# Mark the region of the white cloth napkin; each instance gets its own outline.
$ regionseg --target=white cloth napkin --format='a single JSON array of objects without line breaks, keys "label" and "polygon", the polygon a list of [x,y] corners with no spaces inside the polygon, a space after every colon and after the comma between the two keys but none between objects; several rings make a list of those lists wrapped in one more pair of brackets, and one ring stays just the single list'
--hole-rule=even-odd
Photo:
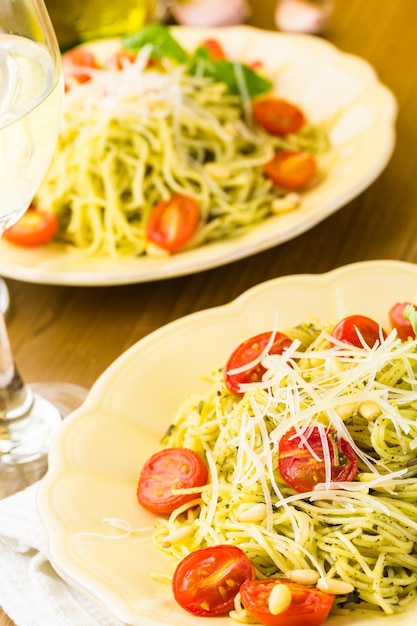
[{"label": "white cloth napkin", "polygon": [[26,489],[0,501],[0,606],[18,626],[120,626],[120,623],[73,589],[58,576],[48,560],[47,536],[36,509],[36,495],[39,484],[35,483]]}]

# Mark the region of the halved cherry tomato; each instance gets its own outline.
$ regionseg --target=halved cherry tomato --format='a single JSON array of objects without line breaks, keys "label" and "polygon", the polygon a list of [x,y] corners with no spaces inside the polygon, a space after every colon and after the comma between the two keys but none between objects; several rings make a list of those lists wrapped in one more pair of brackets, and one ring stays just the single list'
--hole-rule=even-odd
[{"label": "halved cherry tomato", "polygon": [[[301,493],[312,490],[317,484],[326,482],[326,469],[322,442],[319,429],[315,427],[305,432],[306,442],[298,435],[296,429],[292,428],[279,440],[278,455],[278,467],[283,480],[291,487]],[[331,482],[352,481],[357,471],[358,464],[356,456],[350,444],[344,439],[336,439],[334,432],[327,432],[327,439],[331,465]]]},{"label": "halved cherry tomato", "polygon": [[248,63],[249,67],[258,72],[260,72],[264,71],[264,62],[261,60],[255,60],[253,61]]},{"label": "halved cherry tomato", "polygon": [[[260,381],[266,370],[260,363],[239,373],[231,373],[232,370],[239,368],[254,361],[265,349],[271,337],[271,332],[265,332],[246,340],[237,347],[230,356],[226,364],[224,376],[226,386],[230,391],[236,395],[244,395],[240,388],[241,384]],[[275,336],[274,342],[269,350],[269,354],[282,354],[292,343],[291,339],[282,333],[277,332]]]},{"label": "halved cherry tomato", "polygon": [[389,318],[392,328],[396,328],[398,336],[402,341],[406,341],[410,338],[415,339],[415,333],[412,325],[409,320],[404,317],[404,310],[410,303],[417,311],[417,307],[413,304],[408,302],[402,302],[394,304],[389,311]]},{"label": "halved cherry tomato", "polygon": [[[243,606],[253,617],[266,626],[320,626],[327,618],[333,604],[334,596],[317,589],[291,582],[284,579],[274,578],[276,579],[254,580],[243,584],[240,589],[240,595]],[[276,584],[284,584],[290,589],[292,598],[290,606],[282,612],[275,615],[269,610],[268,601],[272,590]]]},{"label": "halved cherry tomato", "polygon": [[228,58],[222,46],[218,40],[214,39],[207,39],[202,42],[201,46],[206,48],[208,50],[210,58],[214,60],[224,60]]},{"label": "halved cherry tomato", "polygon": [[115,54],[115,64],[118,70],[123,70],[124,66],[130,64],[134,62],[137,56],[133,51],[126,48],[120,48]]},{"label": "halved cherry tomato", "polygon": [[149,217],[147,225],[147,239],[168,251],[174,251],[182,247],[191,237],[194,233],[197,227],[199,218],[199,208],[197,202],[191,197],[179,194],[175,194],[167,200],[164,200],[155,205]]},{"label": "halved cherry tomato", "polygon": [[287,190],[295,190],[307,186],[313,179],[317,170],[317,163],[315,158],[306,152],[295,150],[284,150],[275,152],[274,157],[268,162],[263,167],[265,173],[273,182],[277,186]]},{"label": "halved cherry tomato", "polygon": [[85,71],[83,73],[82,68],[98,69],[100,66],[94,54],[82,46],[78,46],[64,53],[62,57],[62,63],[65,80],[65,87],[67,92],[70,89],[71,81],[78,83],[84,83],[91,80],[91,72]]},{"label": "halved cherry tomato", "polygon": [[273,135],[284,136],[291,133],[296,133],[304,124],[306,120],[305,116],[301,109],[292,103],[282,99],[274,97],[264,97],[255,101],[252,108],[254,118],[258,124],[264,128],[269,133]]},{"label": "halved cherry tomato", "polygon": [[234,600],[242,584],[255,578],[255,569],[248,557],[240,548],[232,545],[217,545],[192,552],[188,555],[178,564],[173,577],[173,595],[182,608],[193,614],[203,616],[215,616],[225,614],[233,608]]},{"label": "halved cherry tomato", "polygon": [[10,242],[17,245],[30,247],[45,244],[54,238],[58,230],[58,219],[54,214],[31,206],[16,223],[4,231],[3,237]]},{"label": "halved cherry tomato", "polygon": [[175,494],[172,490],[204,486],[207,482],[208,476],[207,467],[202,459],[195,451],[185,448],[167,448],[152,455],[145,463],[140,474],[137,491],[137,497],[140,504],[148,510],[157,514],[168,515],[179,506],[198,497],[198,493],[188,494]]},{"label": "halved cherry tomato", "polygon": [[359,333],[367,346],[372,347],[383,338],[386,338],[386,333],[378,323],[369,317],[362,315],[351,315],[344,318],[336,324],[332,332],[332,337],[346,343],[359,347],[364,347],[360,339]]}]

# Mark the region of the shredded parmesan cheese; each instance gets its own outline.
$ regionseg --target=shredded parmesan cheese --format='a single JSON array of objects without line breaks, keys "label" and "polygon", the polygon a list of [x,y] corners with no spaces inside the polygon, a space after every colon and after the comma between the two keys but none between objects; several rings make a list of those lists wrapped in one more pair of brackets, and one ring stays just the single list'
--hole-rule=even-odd
[{"label": "shredded parmesan cheese", "polygon": [[[334,341],[329,332],[330,325],[306,324],[284,332],[294,339],[291,345],[282,355],[268,355],[277,327],[277,317],[267,349],[246,368],[262,363],[266,370],[262,380],[241,386],[243,397],[234,396],[225,388],[222,370],[212,373],[212,384],[204,396],[188,398],[179,409],[164,444],[188,447],[206,455],[211,480],[203,491],[192,523],[193,531],[184,541],[165,549],[177,558],[197,548],[220,543],[231,543],[242,547],[252,561],[259,577],[290,576],[292,571],[313,571],[313,578],[325,580],[330,589],[355,590],[362,608],[390,614],[397,612],[412,599],[417,583],[417,394],[417,341],[402,343],[394,331],[371,347],[357,347]],[[322,443],[326,480],[307,493],[296,493],[279,476],[277,454],[279,439],[293,427],[313,457],[319,457],[308,443],[310,430],[317,427]],[[332,461],[337,463],[342,452],[336,444],[340,437],[351,445],[358,459],[358,476],[352,482],[333,482]],[[158,520],[154,541],[164,549],[162,538],[183,524],[178,515],[168,521]],[[230,616],[244,623],[248,616],[238,602]],[[334,441],[326,437],[329,431],[334,432]],[[340,409],[352,407],[344,416]],[[338,612],[337,597],[332,611]],[[233,373],[241,373],[245,368],[236,368]],[[371,420],[365,409],[373,410]]]}]

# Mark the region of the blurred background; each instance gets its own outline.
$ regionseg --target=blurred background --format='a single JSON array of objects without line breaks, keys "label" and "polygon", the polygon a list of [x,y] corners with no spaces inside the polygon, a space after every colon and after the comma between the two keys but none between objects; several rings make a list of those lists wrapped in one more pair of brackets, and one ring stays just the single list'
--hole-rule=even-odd
[{"label": "blurred background", "polygon": [[275,3],[262,0],[120,0],[114,1],[105,0],[66,0],[64,5],[61,0],[45,0],[49,12],[61,47],[63,51],[81,42],[99,38],[114,37],[133,34],[147,22],[156,21],[172,24],[213,27],[230,26],[244,23],[263,28],[270,28],[275,23],[280,30],[317,33],[324,29],[333,8],[333,0],[279,0]]}]

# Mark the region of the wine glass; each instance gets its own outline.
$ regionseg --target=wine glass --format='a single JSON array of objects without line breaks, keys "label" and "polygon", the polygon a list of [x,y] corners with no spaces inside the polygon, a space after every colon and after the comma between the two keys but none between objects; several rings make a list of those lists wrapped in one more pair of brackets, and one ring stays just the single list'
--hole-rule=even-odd
[{"label": "wine glass", "polygon": [[4,314],[5,316],[7,312],[9,307],[10,299],[9,292],[6,284],[4,280],[0,278],[0,313]]},{"label": "wine glass", "polygon": [[[0,234],[20,218],[28,207],[51,161],[58,137],[63,89],[59,47],[43,0],[1,0],[0,6]],[[39,383],[28,386],[22,381],[14,361],[3,316],[0,311],[0,464],[21,464],[45,457],[52,434],[63,417],[80,405],[87,393],[84,388],[64,383]]]}]

